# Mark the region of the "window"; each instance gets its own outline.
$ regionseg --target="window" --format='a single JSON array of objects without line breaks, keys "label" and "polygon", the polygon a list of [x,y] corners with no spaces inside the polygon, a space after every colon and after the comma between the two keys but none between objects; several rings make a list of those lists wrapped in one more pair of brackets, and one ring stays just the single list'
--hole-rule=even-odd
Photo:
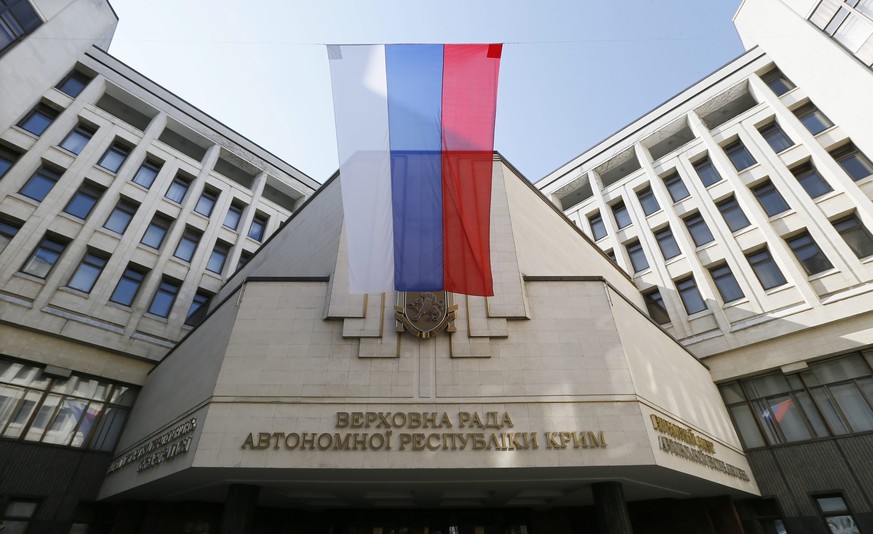
[{"label": "window", "polygon": [[257,213],[254,217],[249,230],[248,236],[257,241],[263,241],[268,219],[264,214]]},{"label": "window", "polygon": [[808,103],[794,110],[794,114],[813,135],[820,133],[834,125],[822,112],[811,103]]},{"label": "window", "polygon": [[671,321],[662,297],[660,293],[657,289],[653,289],[653,290],[643,293],[643,296],[650,316],[657,324],[666,324],[671,322]]},{"label": "window", "polygon": [[189,309],[185,322],[186,325],[191,326],[198,326],[206,317],[211,299],[211,295],[201,290],[196,293]]},{"label": "window", "polygon": [[180,283],[169,279],[164,278],[160,284],[155,294],[148,310],[151,314],[166,318],[169,315],[176,297],[179,291]]},{"label": "window", "polygon": [[32,32],[43,23],[30,3],[26,1],[11,1],[7,0],[0,3],[0,52],[24,36]]},{"label": "window", "polygon": [[782,196],[770,180],[767,180],[751,188],[753,193],[768,216],[772,217],[789,210],[789,207]]},{"label": "window", "polygon": [[[0,432],[5,438],[18,439],[111,452],[115,447],[119,435],[135,398],[136,390],[126,385],[106,381],[75,373],[66,378],[57,378],[43,373],[43,368],[5,358],[0,360],[0,389],[5,393],[0,399]],[[4,533],[9,531],[10,523],[6,520]],[[9,517],[8,509],[5,517]]]},{"label": "window", "polygon": [[651,187],[648,186],[636,192],[644,212],[648,216],[660,210],[660,207],[657,200],[654,195]]},{"label": "window", "polygon": [[744,295],[727,263],[720,264],[709,269],[710,273],[721,296],[724,303],[732,302],[741,299]]},{"label": "window", "polygon": [[92,183],[85,181],[82,185],[76,192],[64,209],[65,212],[83,220],[87,218],[103,193],[103,189]]},{"label": "window", "polygon": [[125,270],[114,291],[109,300],[118,304],[126,306],[130,306],[133,302],[143,282],[147,269],[143,268],[131,263]]},{"label": "window", "polygon": [[87,85],[90,81],[91,78],[82,73],[74,70],[56,86],[62,92],[73,98],[77,97]]},{"label": "window", "polygon": [[[873,163],[862,153],[858,149],[853,143],[850,143],[839,148],[831,153],[832,156],[848,175],[856,182],[873,174]],[[2,169],[0,169],[0,174],[2,174]]]},{"label": "window", "polygon": [[669,226],[653,232],[665,259],[670,259],[680,255],[681,252]]},{"label": "window", "polygon": [[873,395],[873,378],[870,366],[861,353],[858,352],[809,364],[808,370],[795,374],[772,373],[723,385],[720,389],[745,446],[749,448],[873,430]]},{"label": "window", "polygon": [[204,190],[199,199],[194,209],[194,211],[209,218],[219,196],[217,192],[208,190]]},{"label": "window", "polygon": [[813,275],[833,268],[831,263],[812,238],[808,232],[802,232],[804,233],[785,239],[790,247],[808,275]]},{"label": "window", "polygon": [[694,281],[693,277],[689,277],[676,281],[676,286],[686,310],[689,315],[703,311],[708,309]]},{"label": "window", "polygon": [[817,198],[834,190],[831,187],[814,166],[810,163],[806,163],[791,170],[798,181],[811,198]]},{"label": "window", "polygon": [[146,230],[140,242],[154,249],[159,249],[172,224],[172,219],[162,214],[156,213]]},{"label": "window", "polygon": [[592,235],[595,241],[599,240],[607,236],[607,231],[605,225],[599,212],[598,213],[590,216],[588,218],[592,233]]},{"label": "window", "polygon": [[106,221],[103,227],[122,235],[127,228],[138,208],[138,204],[125,198],[121,198]]},{"label": "window", "polygon": [[707,187],[716,183],[717,183],[723,179],[713,165],[710,159],[707,157],[693,164],[695,171],[703,184],[703,185]]},{"label": "window", "polygon": [[696,246],[699,247],[714,241],[714,239],[705,221],[699,212],[696,212],[684,218],[684,222]]},{"label": "window", "polygon": [[86,293],[90,293],[107,262],[107,259],[95,253],[87,252],[68,283],[68,287],[79,290]]},{"label": "window", "polygon": [[794,142],[787,136],[778,123],[775,121],[760,128],[759,131],[773,150],[777,153],[779,153],[793,146]]},{"label": "window", "polygon": [[237,229],[241,220],[244,207],[235,202],[231,204],[225,217],[223,225],[233,230]]},{"label": "window", "polygon": [[639,241],[635,240],[626,244],[626,249],[635,273],[641,272],[649,267],[645,254]]},{"label": "window", "polygon": [[145,160],[139,168],[132,179],[132,181],[148,189],[152,186],[161,168],[161,164],[151,160]]},{"label": "window", "polygon": [[208,260],[206,269],[217,274],[221,274],[225,264],[230,248],[229,244],[219,241],[216,244]]},{"label": "window", "polygon": [[795,85],[778,69],[773,69],[762,76],[762,79],[767,86],[778,96],[780,96],[795,88]]},{"label": "window", "polygon": [[679,174],[675,172],[663,179],[665,184],[671,197],[674,202],[678,202],[690,196],[690,195]]},{"label": "window", "polygon": [[611,206],[612,210],[615,217],[616,223],[619,229],[621,229],[631,225],[632,223],[628,210],[623,202],[619,202]]},{"label": "window", "polygon": [[165,195],[166,198],[180,204],[184,198],[186,194],[190,184],[189,180],[179,175],[177,175],[169,187]]},{"label": "window", "polygon": [[183,234],[174,253],[174,256],[185,261],[189,261],[192,259],[198,245],[201,234],[200,232],[192,228],[188,227]]},{"label": "window", "polygon": [[14,164],[17,160],[19,156],[18,154],[0,145],[0,178],[2,178],[5,174]]},{"label": "window", "polygon": [[50,272],[64,251],[67,243],[59,238],[46,236],[42,240],[21,269],[22,272],[43,279],[47,278]]},{"label": "window", "polygon": [[731,231],[735,232],[744,228],[748,227],[750,223],[733,195],[716,204]]},{"label": "window", "polygon": [[59,146],[64,149],[76,155],[80,154],[91,138],[95,131],[89,127],[79,124],[69,133]]},{"label": "window", "polygon": [[860,531],[842,495],[836,494],[835,495],[819,496],[815,497],[816,502],[827,525],[829,530],[833,534],[860,534]]},{"label": "window", "polygon": [[766,290],[783,285],[787,283],[784,277],[770,254],[768,249],[764,248],[753,252],[747,253],[746,257],[756,276],[764,289]]},{"label": "window", "polygon": [[[34,516],[38,506],[38,501],[32,500],[24,500],[15,498],[11,498],[4,503],[5,507],[0,518],[0,524],[3,528],[3,532],[13,534],[27,532],[31,521]],[[0,421],[1,425],[5,421]]]},{"label": "window", "polygon": [[250,260],[252,256],[252,253],[245,251],[243,251],[240,256],[236,269],[239,270],[243,268]]},{"label": "window", "polygon": [[724,148],[725,153],[727,154],[737,171],[741,171],[757,163],[753,156],[749,152],[742,142],[738,140]]},{"label": "window", "polygon": [[19,223],[14,223],[9,220],[0,219],[0,252],[1,254],[17,233],[21,226]]},{"label": "window", "polygon": [[616,262],[616,257],[615,253],[613,249],[609,249],[604,252],[611,261]]},{"label": "window", "polygon": [[833,221],[833,226],[842,237],[858,258],[865,258],[873,255],[873,237],[860,221],[855,214]]},{"label": "window", "polygon": [[60,178],[61,173],[42,165],[37,171],[25,184],[19,192],[20,194],[40,202],[45,198]]},{"label": "window", "polygon": [[44,104],[38,104],[35,108],[28,113],[18,124],[19,127],[31,133],[36,136],[40,136],[54,120],[58,116],[58,112]]},{"label": "window", "polygon": [[114,142],[104,154],[98,163],[99,166],[113,173],[117,173],[121,166],[123,164],[130,152],[129,148]]}]

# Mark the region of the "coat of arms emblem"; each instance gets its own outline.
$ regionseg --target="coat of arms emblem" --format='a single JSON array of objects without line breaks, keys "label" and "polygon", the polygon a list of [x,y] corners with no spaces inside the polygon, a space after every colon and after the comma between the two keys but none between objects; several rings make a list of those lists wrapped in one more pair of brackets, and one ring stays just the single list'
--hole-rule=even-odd
[{"label": "coat of arms emblem", "polygon": [[398,323],[397,330],[401,331],[406,330],[418,337],[426,339],[445,331],[454,332],[454,322],[457,306],[451,305],[450,294],[444,291],[435,291],[433,292],[398,292],[395,310],[395,318]]}]

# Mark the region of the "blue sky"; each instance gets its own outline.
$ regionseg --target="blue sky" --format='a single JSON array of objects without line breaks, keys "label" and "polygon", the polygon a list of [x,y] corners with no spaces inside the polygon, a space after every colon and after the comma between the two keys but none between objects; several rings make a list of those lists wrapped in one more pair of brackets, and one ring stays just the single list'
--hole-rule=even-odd
[{"label": "blue sky", "polygon": [[324,43],[417,43],[504,42],[494,147],[533,182],[743,52],[731,20],[740,0],[627,0],[620,2],[585,0],[441,0],[435,3],[410,0],[252,0],[248,2],[217,0],[110,0],[120,19],[110,53],[322,183],[338,168],[329,73]]}]

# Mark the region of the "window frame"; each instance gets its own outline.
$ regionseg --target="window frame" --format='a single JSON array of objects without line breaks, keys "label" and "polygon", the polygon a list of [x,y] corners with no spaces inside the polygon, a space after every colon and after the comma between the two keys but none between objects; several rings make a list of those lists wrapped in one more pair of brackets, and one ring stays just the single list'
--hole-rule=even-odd
[{"label": "window frame", "polygon": [[[152,159],[146,158],[141,164],[132,178],[131,181],[146,189],[150,189],[156,180],[159,174],[163,164],[159,163]],[[154,173],[150,180],[144,181],[140,181],[141,174],[144,169]]]},{"label": "window frame", "polygon": [[[810,276],[814,276],[835,268],[832,263],[807,230],[803,230],[790,236],[786,236],[784,240],[805,272]],[[803,258],[800,253],[804,254]]]},{"label": "window frame", "polygon": [[742,172],[752,167],[758,163],[757,161],[742,141],[740,138],[723,147],[724,151],[737,171],[738,172]]},{"label": "window frame", "polygon": [[834,126],[833,122],[816,106],[811,102],[807,102],[791,111],[797,118],[812,135],[816,136]]},{"label": "window frame", "polygon": [[[149,271],[147,268],[139,266],[133,263],[128,264],[118,281],[115,288],[109,298],[108,301],[122,306],[129,307],[134,303]],[[122,289],[122,282],[130,286],[135,287],[127,302],[120,299],[119,291]],[[131,275],[128,273],[135,273],[136,276]],[[127,286],[123,289],[127,292]]]},{"label": "window frame", "polygon": [[[762,287],[766,291],[786,285],[788,282],[772,255],[767,247],[763,247],[744,253],[744,255],[751,268]],[[762,279],[762,272],[766,275],[768,280],[775,274],[779,277],[772,277],[772,284]]]},{"label": "window frame", "polygon": [[[181,289],[181,282],[165,277],[160,282],[156,289],[148,308],[147,312],[152,315],[166,319],[170,316]],[[168,297],[168,301],[164,300]],[[174,290],[170,291],[171,287]]]},{"label": "window frame", "polygon": [[[116,140],[106,150],[98,161],[97,166],[116,175],[127,160],[132,150],[129,146]],[[116,157],[121,159],[109,159],[110,155]],[[106,165],[113,162],[113,166],[108,166]]]},{"label": "window frame", "polygon": [[[166,191],[164,197],[177,204],[182,204],[191,186],[192,180],[187,177],[180,174],[177,174],[171,182]],[[175,198],[177,192],[181,192],[181,196],[179,198]],[[170,196],[172,191],[175,196]]]},{"label": "window frame", "polygon": [[173,254],[173,257],[186,262],[190,263],[196,254],[197,249],[202,238],[203,233],[195,228],[187,225],[184,231],[178,242]]},{"label": "window frame", "polygon": [[[66,284],[66,287],[88,294],[90,294],[102,274],[105,267],[109,260],[109,256],[106,252],[89,250],[84,255]],[[81,286],[73,285],[81,274],[85,285]]]},{"label": "window frame", "polygon": [[[63,212],[82,220],[86,220],[90,215],[94,208],[100,200],[105,189],[93,182],[85,180],[76,191],[64,207]],[[90,203],[84,213],[71,210],[79,210],[79,207],[73,205],[81,203],[79,199],[87,199]]]},{"label": "window frame", "polygon": [[[687,314],[690,316],[704,312],[709,309],[697,285],[693,275],[689,275],[673,281]],[[698,302],[692,302],[691,298],[695,298]],[[692,304],[699,304],[699,307]]]},{"label": "window frame", "polygon": [[[635,239],[624,244],[627,253],[632,267],[634,270],[634,274],[640,273],[650,268],[650,264],[649,264],[639,239]],[[634,258],[641,259],[643,264],[645,265],[639,266]]]},{"label": "window frame", "polygon": [[[78,156],[91,140],[96,132],[96,129],[82,123],[78,123],[67,135],[58,146],[70,153]],[[72,147],[64,146],[72,139],[81,140],[85,141],[80,146],[74,145]]]},{"label": "window frame", "polygon": [[[193,210],[195,212],[206,217],[210,217],[216,206],[220,197],[220,192],[208,188],[204,188]],[[201,205],[204,201],[205,198],[210,203],[205,211],[201,211]]]},{"label": "window frame", "polygon": [[781,70],[777,68],[774,68],[761,76],[762,81],[778,96],[781,96],[797,87],[787,78]]},{"label": "window frame", "polygon": [[[715,241],[714,237],[705,220],[700,212],[696,211],[685,216],[682,219],[691,237],[693,242],[697,248],[707,245]],[[698,234],[705,230],[705,236],[699,236]]]},{"label": "window frame", "polygon": [[692,164],[696,174],[703,185],[707,188],[720,182],[723,181],[723,178],[715,167],[711,159],[707,155]]},{"label": "window frame", "polygon": [[1,144],[0,145],[0,179],[2,179],[6,174],[17,162],[21,154]]},{"label": "window frame", "polygon": [[777,155],[795,146],[796,144],[781,127],[778,121],[774,120],[758,128],[758,130],[767,143]]},{"label": "window frame", "polygon": [[[269,221],[269,216],[263,214],[258,211],[253,218],[248,231],[247,236],[252,239],[258,242],[263,242],[266,234],[267,225]],[[259,227],[257,232],[254,230]]]},{"label": "window frame", "polygon": [[[593,240],[596,242],[608,236],[608,232],[604,221],[600,212],[599,211],[594,214],[592,214],[587,217]],[[597,232],[599,228],[601,232]]]},{"label": "window frame", "polygon": [[669,225],[669,224],[652,232],[665,260],[668,261],[674,258],[681,256],[683,253]]},{"label": "window frame", "polygon": [[[18,122],[16,126],[21,129],[36,137],[41,137],[57,118],[61,114],[58,110],[50,106],[43,102],[40,102],[33,108]],[[45,122],[38,122],[32,125],[29,123],[33,120],[39,117],[43,118]]]},{"label": "window frame", "polygon": [[208,313],[209,307],[214,296],[204,290],[198,290],[195,294],[189,307],[184,324],[190,327],[195,327],[202,323]]},{"label": "window frame", "polygon": [[[852,213],[833,220],[832,219],[831,224],[847,245],[851,249],[858,259],[864,259],[873,256],[873,236],[863,223],[858,217],[856,213]],[[866,241],[868,249],[871,253],[862,255],[864,252],[861,247],[856,248],[856,244],[853,244],[845,235],[851,232],[851,235],[858,234]],[[852,226],[846,226],[846,223],[852,223]],[[844,227],[844,229],[839,228],[838,225]]]},{"label": "window frame", "polygon": [[[18,191],[19,194],[41,203],[51,192],[62,176],[65,171],[59,170],[45,164],[43,164],[37,170]],[[45,191],[41,190],[46,187]]]},{"label": "window frame", "polygon": [[[756,199],[764,211],[770,218],[778,216],[791,210],[791,208],[772,181],[769,178],[750,188]],[[773,203],[780,204],[785,208],[779,207],[777,211],[771,211],[777,209],[777,206],[773,206]]]},{"label": "window frame", "polygon": [[647,217],[652,215],[661,210],[660,204],[654,194],[651,185],[646,185],[646,186],[637,191],[636,194],[644,213]]},{"label": "window frame", "polygon": [[[853,143],[848,143],[829,152],[831,156],[841,168],[853,181],[858,182],[873,175],[873,164],[865,154]],[[867,174],[856,174],[859,169],[863,169]],[[853,164],[848,163],[853,162]]]},{"label": "window frame", "polygon": [[[207,261],[205,269],[210,272],[217,274],[220,276],[226,265],[230,254],[231,244],[218,240],[213,248]],[[220,256],[221,258],[220,265],[217,266],[217,271],[214,267],[213,263],[214,259]]]},{"label": "window frame", "polygon": [[[675,171],[662,178],[662,179],[674,204],[679,202],[691,196],[689,191],[678,171]],[[677,194],[681,194],[677,186],[681,186],[681,191],[684,191],[684,196],[677,198]]]},{"label": "window frame", "polygon": [[[149,223],[140,241],[140,243],[154,250],[160,250],[173,224],[174,220],[169,216],[160,212],[156,212]],[[151,230],[154,229],[162,231],[156,245],[152,242],[153,238],[156,234]]]},{"label": "window frame", "polygon": [[620,200],[610,205],[616,225],[619,230],[629,227],[633,225],[633,221],[630,215],[630,213],[626,205],[623,200]]},{"label": "window frame", "polygon": [[792,167],[790,171],[807,194],[813,199],[817,199],[833,192],[833,188],[821,174],[815,165],[810,160],[799,165]]},{"label": "window frame", "polygon": [[[119,235],[123,235],[129,227],[139,208],[139,204],[132,200],[125,197],[120,197],[114,208],[110,213],[103,225],[104,228]],[[125,214],[129,216],[124,223],[120,231],[114,227],[108,226],[114,219],[117,213]]]},{"label": "window frame", "polygon": [[724,304],[726,304],[738,301],[744,299],[745,295],[730,267],[725,261],[708,268],[709,273]]},{"label": "window frame", "polygon": [[[46,234],[36,246],[20,269],[19,272],[44,280],[48,278],[66,250],[69,241],[63,238],[48,234]],[[34,272],[38,266],[32,262],[37,260],[42,261],[48,264],[48,268],[43,275],[38,272]],[[46,260],[45,256],[52,257],[50,261]],[[43,257],[38,257],[42,253]]]},{"label": "window frame", "polygon": [[[93,79],[82,72],[75,69],[68,74],[54,87],[68,96],[74,99],[77,98]],[[72,92],[65,90],[66,85],[71,81],[81,85]]]},{"label": "window frame", "polygon": [[[736,233],[749,227],[751,223],[739,204],[735,195],[731,195],[717,202],[716,206],[723,218],[726,224],[732,233]],[[740,215],[745,223],[742,223],[738,218]]]},{"label": "window frame", "polygon": [[646,305],[649,316],[654,322],[660,325],[670,324],[671,320],[666,305],[658,288],[654,288],[643,292],[644,301]]}]

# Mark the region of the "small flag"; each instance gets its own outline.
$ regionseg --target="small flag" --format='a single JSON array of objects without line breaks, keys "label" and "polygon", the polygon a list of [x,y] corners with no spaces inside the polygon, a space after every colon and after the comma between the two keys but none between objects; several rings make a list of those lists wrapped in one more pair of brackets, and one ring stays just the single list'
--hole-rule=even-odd
[{"label": "small flag", "polygon": [[766,419],[771,419],[771,418],[777,422],[781,422],[788,410],[793,406],[793,402],[790,398],[770,407],[762,416]]},{"label": "small flag", "polygon": [[330,45],[328,51],[332,84],[346,234],[348,244],[350,291],[354,293],[440,290],[473,295],[494,295],[490,261],[490,206],[497,85],[502,44],[467,45]]}]

